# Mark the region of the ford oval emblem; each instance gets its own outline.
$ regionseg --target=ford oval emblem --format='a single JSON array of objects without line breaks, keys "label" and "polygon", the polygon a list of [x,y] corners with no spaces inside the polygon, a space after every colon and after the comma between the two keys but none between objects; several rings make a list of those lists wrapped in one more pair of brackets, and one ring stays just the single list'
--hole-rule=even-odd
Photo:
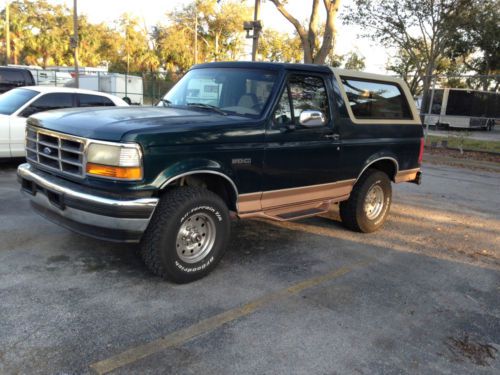
[{"label": "ford oval emblem", "polygon": [[43,149],[43,153],[47,155],[51,155],[52,153],[52,152],[51,148],[47,147],[46,147],[44,148]]}]

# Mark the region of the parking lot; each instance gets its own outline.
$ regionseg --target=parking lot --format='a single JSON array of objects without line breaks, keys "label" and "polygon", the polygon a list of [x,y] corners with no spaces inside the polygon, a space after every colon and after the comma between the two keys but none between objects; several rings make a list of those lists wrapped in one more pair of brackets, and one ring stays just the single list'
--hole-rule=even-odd
[{"label": "parking lot", "polygon": [[0,374],[72,374],[76,373],[157,374],[396,374],[404,373],[498,374],[500,370],[500,174],[434,165],[423,165],[424,185],[403,184],[395,186],[392,211],[384,230],[373,234],[352,233],[341,227],[335,209],[330,216],[285,223],[250,221],[234,222],[232,245],[218,268],[205,279],[186,285],[173,285],[150,275],[136,254],[134,245],[111,244],[81,237],[44,220],[32,213],[27,200],[21,196],[15,177],[15,164],[2,164],[0,168]]}]

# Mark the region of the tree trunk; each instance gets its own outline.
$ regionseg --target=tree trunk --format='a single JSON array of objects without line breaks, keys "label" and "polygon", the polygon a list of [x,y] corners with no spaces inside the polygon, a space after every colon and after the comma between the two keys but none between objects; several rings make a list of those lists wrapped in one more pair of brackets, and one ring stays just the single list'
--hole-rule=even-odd
[{"label": "tree trunk", "polygon": [[218,61],[219,47],[219,36],[216,32],[215,37],[215,53],[214,60],[217,61]]},{"label": "tree trunk", "polygon": [[324,64],[329,53],[333,49],[335,29],[335,18],[340,6],[340,0],[323,0],[323,2],[327,15],[322,44],[319,50],[314,51],[317,44],[318,34],[316,28],[318,24],[318,14],[319,0],[313,0],[309,29],[310,30],[306,30],[299,20],[289,13],[284,7],[284,3],[279,0],[270,0],[281,14],[294,26],[301,40],[304,54],[304,63]]},{"label": "tree trunk", "polygon": [[425,72],[425,77],[423,77],[423,94],[421,110],[421,114],[427,114],[431,105],[433,104],[429,103],[429,102],[431,95],[431,91],[430,93],[431,86],[434,70],[434,61],[431,60],[427,65]]},{"label": "tree trunk", "polygon": [[311,49],[303,48],[304,50],[304,61],[302,61],[306,64],[311,64],[313,63],[313,59],[312,54],[310,50]]}]

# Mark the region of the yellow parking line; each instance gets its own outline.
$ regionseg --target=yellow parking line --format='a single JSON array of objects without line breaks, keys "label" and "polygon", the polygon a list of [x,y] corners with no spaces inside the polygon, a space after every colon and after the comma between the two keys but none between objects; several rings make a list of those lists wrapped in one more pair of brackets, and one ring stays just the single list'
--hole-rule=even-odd
[{"label": "yellow parking line", "polygon": [[133,363],[163,350],[180,345],[195,337],[212,331],[227,323],[248,315],[265,306],[274,302],[299,293],[304,290],[332,280],[351,272],[354,268],[368,264],[365,262],[356,264],[350,267],[343,267],[332,272],[303,281],[286,288],[254,300],[240,307],[232,309],[201,321],[184,329],[181,329],[164,337],[153,341],[130,349],[104,360],[95,363],[90,366],[97,374],[105,374],[122,367]]}]

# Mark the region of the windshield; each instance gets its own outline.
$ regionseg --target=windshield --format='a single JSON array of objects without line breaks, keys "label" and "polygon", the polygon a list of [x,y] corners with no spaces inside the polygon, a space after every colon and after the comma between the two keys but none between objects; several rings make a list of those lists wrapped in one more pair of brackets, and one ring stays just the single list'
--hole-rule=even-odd
[{"label": "windshield", "polygon": [[230,115],[239,115],[249,117],[260,117],[267,105],[276,81],[276,72],[259,69],[227,68],[203,68],[189,71],[167,94],[159,104],[161,106],[186,106],[215,111]]},{"label": "windshield", "polygon": [[39,92],[33,90],[25,89],[14,89],[0,95],[0,114],[10,115],[16,111],[31,99],[39,94]]}]

